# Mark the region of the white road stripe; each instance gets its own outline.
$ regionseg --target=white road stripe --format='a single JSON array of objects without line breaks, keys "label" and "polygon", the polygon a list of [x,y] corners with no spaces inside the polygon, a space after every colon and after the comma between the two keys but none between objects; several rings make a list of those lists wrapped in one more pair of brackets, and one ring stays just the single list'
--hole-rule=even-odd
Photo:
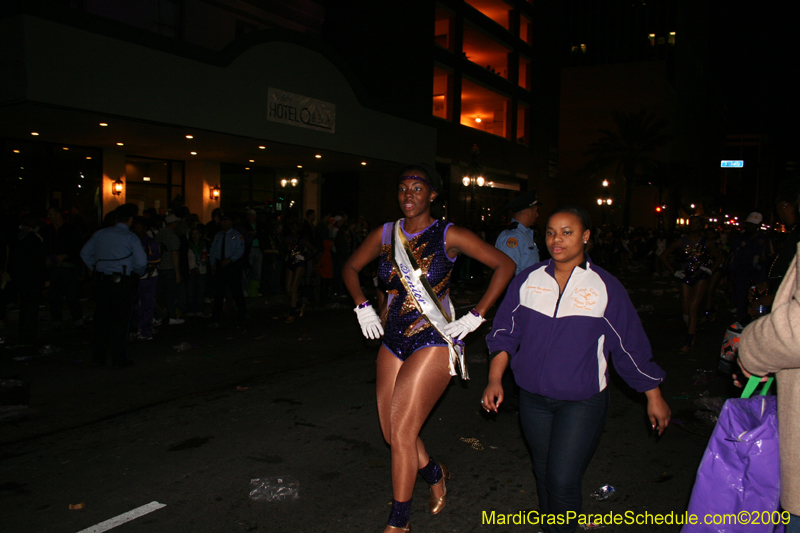
[{"label": "white road stripe", "polygon": [[166,506],[167,505],[154,501],[147,504],[85,529],[77,533],[102,533],[120,525],[145,515]]}]

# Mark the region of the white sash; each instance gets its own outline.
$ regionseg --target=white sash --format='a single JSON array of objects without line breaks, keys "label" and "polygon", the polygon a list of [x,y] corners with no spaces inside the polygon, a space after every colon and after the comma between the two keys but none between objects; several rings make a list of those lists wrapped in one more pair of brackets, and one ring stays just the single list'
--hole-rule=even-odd
[{"label": "white sash", "polygon": [[455,341],[443,331],[444,326],[451,321],[456,314],[451,301],[449,313],[445,310],[416,261],[409,244],[401,228],[401,223],[399,219],[394,225],[392,242],[393,248],[393,263],[399,277],[407,292],[411,296],[417,310],[448,343],[449,355],[449,369],[451,377],[455,375],[457,362],[463,380],[469,379],[464,357],[464,344]]}]

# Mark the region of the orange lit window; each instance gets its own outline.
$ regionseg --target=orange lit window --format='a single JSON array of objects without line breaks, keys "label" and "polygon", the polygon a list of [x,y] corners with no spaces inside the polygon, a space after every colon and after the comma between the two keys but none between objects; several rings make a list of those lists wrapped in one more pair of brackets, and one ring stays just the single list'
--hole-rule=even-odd
[{"label": "orange lit window", "polygon": [[508,57],[511,52],[511,50],[492,38],[483,33],[469,24],[465,24],[464,28],[463,51],[467,59],[508,80]]},{"label": "orange lit window", "polygon": [[512,7],[503,0],[466,0],[466,3],[470,5],[480,12],[500,25],[507,30],[509,29],[509,13]]},{"label": "orange lit window", "polygon": [[529,117],[530,115],[528,106],[520,103],[518,104],[517,117],[517,134],[516,132],[517,143],[525,145],[529,145]]},{"label": "orange lit window", "polygon": [[676,32],[669,32],[668,38],[668,42],[670,45],[674,45],[676,40]]},{"label": "orange lit window", "polygon": [[648,33],[648,38],[650,46],[655,46],[656,38],[656,37],[654,33],[650,33],[649,35]]},{"label": "orange lit window", "polygon": [[520,29],[519,38],[526,43],[531,45],[533,44],[532,39],[533,30],[532,21],[522,14],[520,17]]},{"label": "orange lit window", "polygon": [[453,51],[454,47],[453,38],[452,40],[454,19],[452,14],[444,8],[437,7],[435,17],[435,43],[444,48]]},{"label": "orange lit window", "polygon": [[511,104],[510,99],[502,95],[466,79],[462,79],[461,108],[460,124],[506,138],[510,137],[508,129],[510,108]]},{"label": "orange lit window", "polygon": [[445,119],[452,119],[452,82],[453,74],[439,67],[434,67],[433,86],[433,115]]},{"label": "orange lit window", "polygon": [[519,60],[518,85],[527,90],[531,90],[531,64],[529,60],[521,56]]}]

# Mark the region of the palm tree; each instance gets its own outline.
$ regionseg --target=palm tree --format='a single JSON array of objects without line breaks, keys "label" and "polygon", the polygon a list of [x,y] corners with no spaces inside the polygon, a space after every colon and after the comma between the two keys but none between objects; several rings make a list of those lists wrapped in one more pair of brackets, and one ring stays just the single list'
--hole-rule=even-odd
[{"label": "palm tree", "polygon": [[612,115],[618,131],[598,130],[602,135],[600,140],[591,144],[585,154],[592,157],[585,170],[591,173],[612,169],[616,179],[623,178],[625,182],[625,198],[623,206],[623,227],[629,227],[630,221],[633,187],[635,181],[646,182],[654,173],[656,162],[654,155],[658,148],[666,144],[671,138],[663,132],[666,126],[666,121],[642,110],[630,113],[613,112]]}]

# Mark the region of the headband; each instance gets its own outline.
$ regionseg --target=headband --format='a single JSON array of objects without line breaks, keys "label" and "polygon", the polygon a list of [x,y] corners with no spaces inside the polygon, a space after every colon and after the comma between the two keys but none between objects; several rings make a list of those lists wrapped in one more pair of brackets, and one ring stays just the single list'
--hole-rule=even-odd
[{"label": "headband", "polygon": [[414,175],[401,175],[398,179],[398,181],[403,181],[408,179],[421,181],[427,185],[431,190],[435,192],[435,188],[430,181],[426,178],[422,176]]}]

